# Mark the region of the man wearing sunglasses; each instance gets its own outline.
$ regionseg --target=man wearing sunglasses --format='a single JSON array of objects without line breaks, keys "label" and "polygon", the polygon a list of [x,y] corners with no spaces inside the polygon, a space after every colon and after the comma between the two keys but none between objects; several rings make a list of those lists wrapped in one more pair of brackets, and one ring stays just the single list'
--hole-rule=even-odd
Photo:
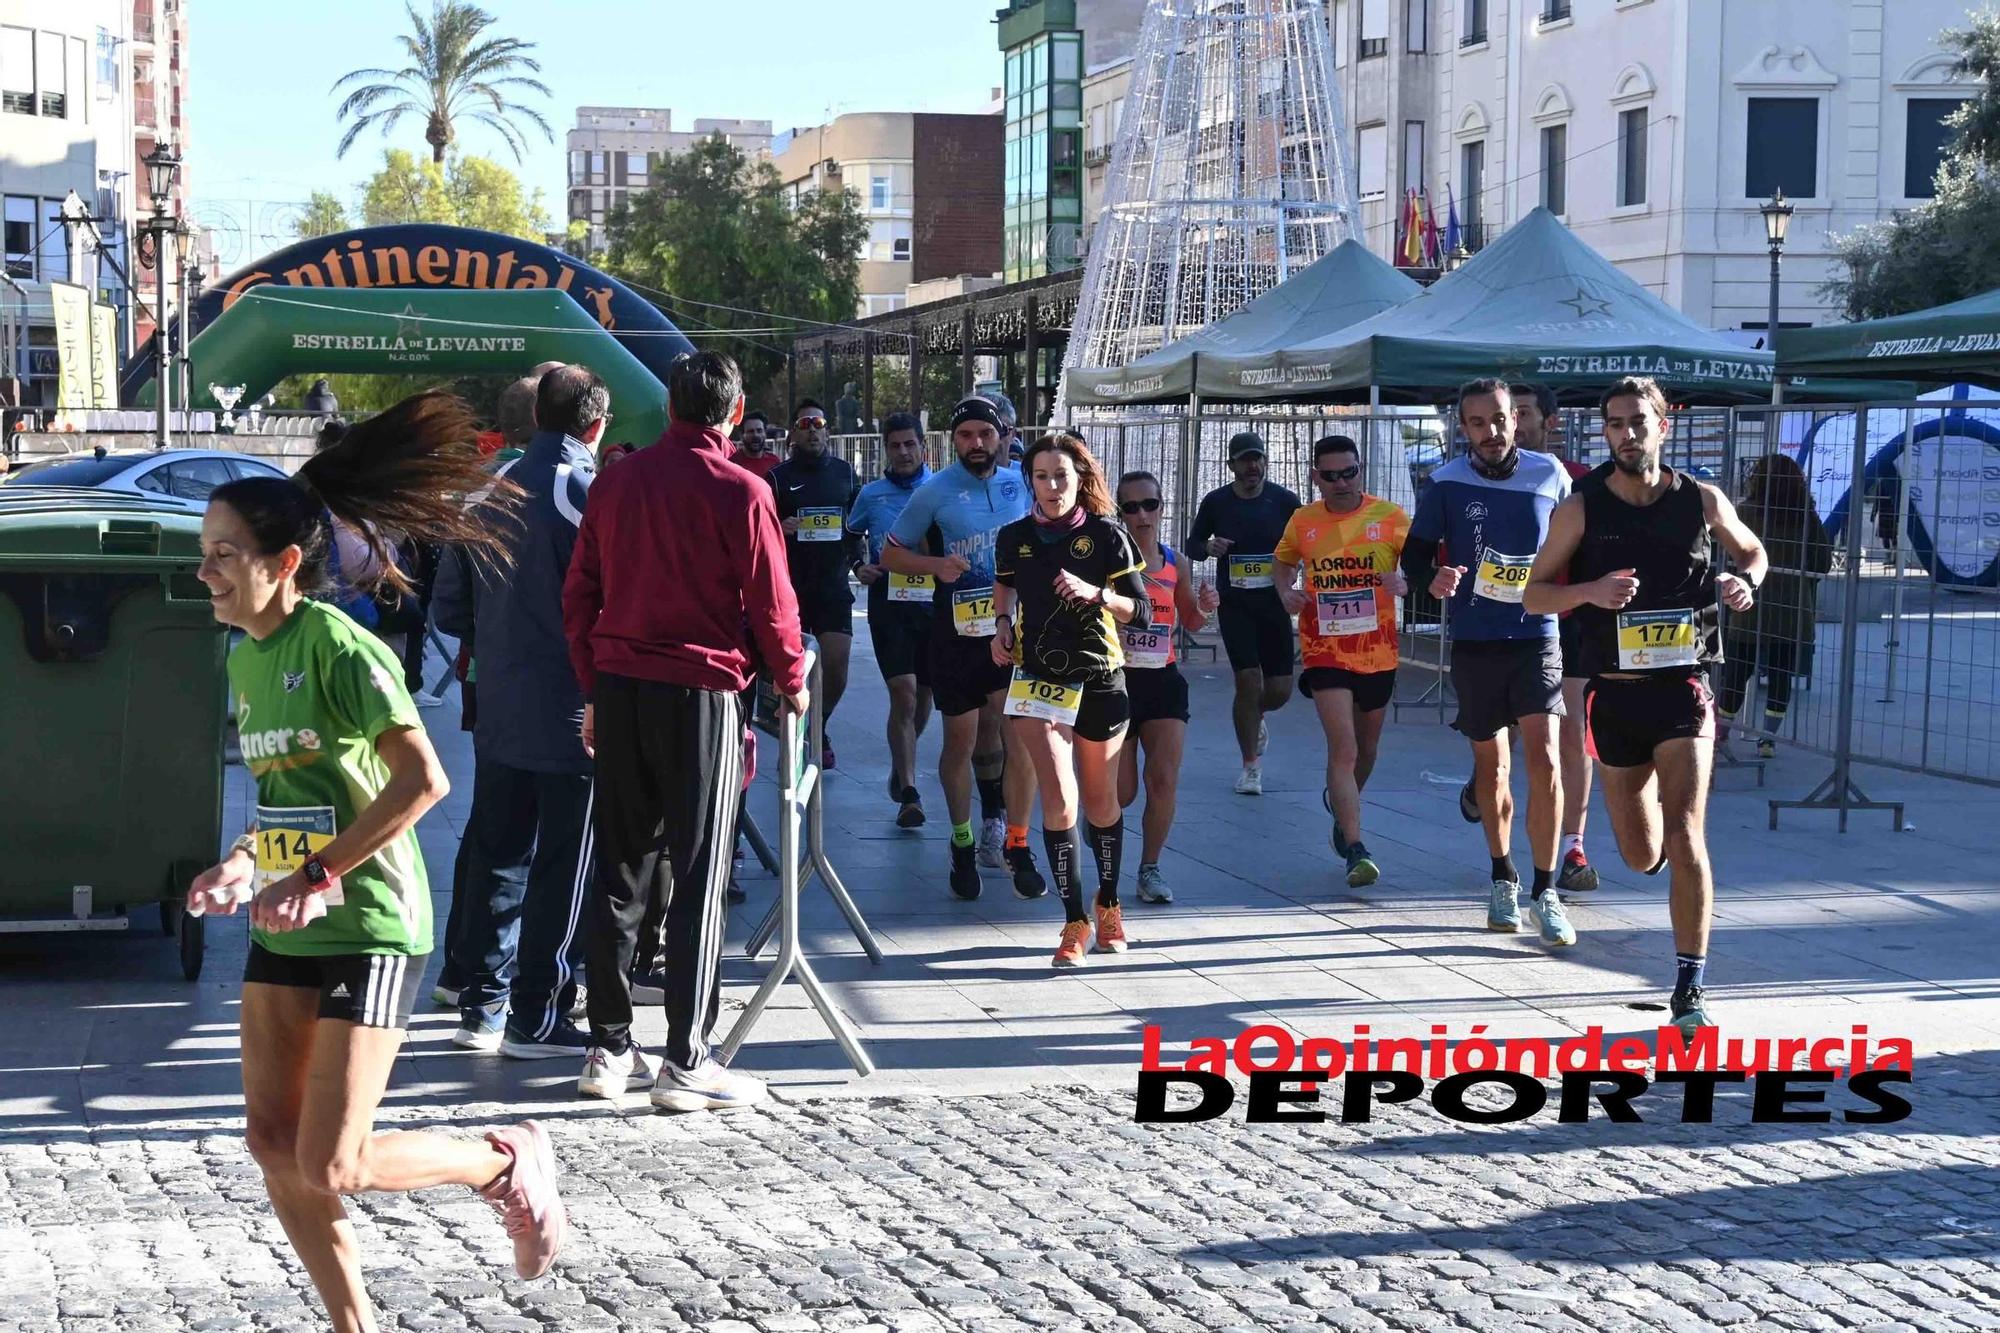
[{"label": "man wearing sunglasses", "polygon": [[[1398,566],[1410,523],[1406,512],[1394,503],[1366,494],[1359,448],[1347,435],[1328,435],[1314,444],[1314,479],[1321,499],[1294,512],[1275,550],[1277,591],[1287,611],[1296,616],[1305,662],[1298,689],[1317,709],[1327,743],[1325,803],[1334,819],[1329,844],[1345,863],[1349,887],[1372,885],[1381,873],[1362,842],[1361,795],[1375,762],[1380,737],[1395,685],[1399,653],[1395,606],[1408,585]],[[1303,569],[1304,588],[1295,585]]]},{"label": "man wearing sunglasses", "polygon": [[[798,405],[789,437],[790,457],[771,471],[769,478],[784,533],[791,580],[799,603],[802,629],[816,639],[821,653],[823,724],[828,724],[846,688],[853,635],[852,612],[854,600],[848,574],[863,552],[858,536],[847,529],[846,518],[861,488],[850,464],[831,453],[827,415],[821,406],[809,398]],[[835,752],[829,731],[824,730],[823,768],[835,768]]]},{"label": "man wearing sunglasses", "polygon": [[1243,431],[1229,441],[1229,466],[1236,480],[1202,498],[1184,549],[1190,559],[1214,559],[1220,594],[1219,622],[1224,645],[1236,681],[1232,715],[1243,768],[1233,788],[1238,795],[1262,795],[1261,759],[1269,736],[1263,716],[1282,707],[1289,696],[1294,670],[1293,625],[1275,591],[1273,551],[1300,499],[1293,492],[1267,482],[1264,441],[1254,432]]}]

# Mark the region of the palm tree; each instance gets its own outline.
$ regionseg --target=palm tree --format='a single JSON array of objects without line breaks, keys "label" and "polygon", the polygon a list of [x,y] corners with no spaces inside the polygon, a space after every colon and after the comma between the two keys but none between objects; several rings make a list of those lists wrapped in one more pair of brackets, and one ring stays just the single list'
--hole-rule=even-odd
[{"label": "palm tree", "polygon": [[337,148],[340,157],[369,126],[378,126],[385,137],[406,114],[423,117],[434,162],[441,163],[456,138],[460,118],[483,124],[498,132],[520,162],[524,141],[512,117],[529,119],[552,142],[554,133],[545,118],[533,108],[508,100],[515,90],[526,89],[548,97],[547,86],[516,71],[540,72],[539,63],[528,54],[534,44],[511,38],[481,36],[496,18],[466,0],[433,0],[428,22],[405,0],[413,32],[400,38],[411,64],[400,70],[360,69],[336,81],[333,90],[365,80],[380,80],[354,88],[338,108],[337,118],[351,121]]}]

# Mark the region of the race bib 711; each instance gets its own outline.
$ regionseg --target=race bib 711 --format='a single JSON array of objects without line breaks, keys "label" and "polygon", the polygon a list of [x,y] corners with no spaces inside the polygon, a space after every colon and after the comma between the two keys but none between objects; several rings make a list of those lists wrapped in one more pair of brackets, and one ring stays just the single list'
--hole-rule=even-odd
[{"label": "race bib 711", "polygon": [[1379,627],[1375,587],[1357,589],[1321,590],[1316,593],[1315,606],[1320,635],[1332,637],[1345,637],[1375,633]]}]

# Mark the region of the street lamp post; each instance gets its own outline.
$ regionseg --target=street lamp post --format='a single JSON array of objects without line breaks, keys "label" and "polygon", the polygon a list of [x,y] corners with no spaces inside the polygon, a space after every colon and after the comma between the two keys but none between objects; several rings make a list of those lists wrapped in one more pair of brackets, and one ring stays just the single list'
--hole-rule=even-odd
[{"label": "street lamp post", "polygon": [[1779,321],[1781,257],[1794,207],[1784,196],[1781,188],[1775,191],[1773,198],[1760,207],[1768,241],[1770,260],[1767,329],[1767,346],[1774,356],[1774,377],[1772,399],[1773,404],[1782,403],[1782,381],[1776,373],[1775,361]]},{"label": "street lamp post", "polygon": [[168,448],[173,375],[168,322],[169,271],[173,263],[170,244],[176,224],[169,214],[173,186],[180,167],[180,160],[172,144],[162,142],[142,158],[147,172],[149,193],[154,210],[146,226],[154,237],[154,259],[157,282],[156,327],[156,449]]}]

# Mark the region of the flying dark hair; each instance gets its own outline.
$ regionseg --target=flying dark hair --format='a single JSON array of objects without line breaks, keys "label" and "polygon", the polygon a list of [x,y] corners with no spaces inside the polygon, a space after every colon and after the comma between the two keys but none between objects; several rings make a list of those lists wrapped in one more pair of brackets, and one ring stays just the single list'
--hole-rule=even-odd
[{"label": "flying dark hair", "polygon": [[610,393],[599,376],[584,364],[569,364],[547,372],[536,387],[535,422],[540,430],[558,432],[578,440],[609,412]]},{"label": "flying dark hair", "polygon": [[742,374],[734,360],[725,354],[711,351],[684,355],[674,362],[669,373],[669,410],[673,419],[690,425],[715,428],[726,425],[736,402],[742,395]]},{"label": "flying dark hair", "polygon": [[1078,502],[1087,512],[1101,516],[1109,516],[1116,511],[1105,483],[1104,472],[1081,435],[1069,430],[1051,430],[1039,437],[1026,448],[1021,464],[1022,476],[1031,479],[1034,460],[1037,454],[1048,452],[1062,453],[1069,458],[1078,475]]},{"label": "flying dark hair", "polygon": [[1511,400],[1517,406],[1525,400],[1532,399],[1543,418],[1553,417],[1558,412],[1558,400],[1554,391],[1546,385],[1535,383],[1516,383],[1509,386]]},{"label": "flying dark hair", "polygon": [[892,433],[904,430],[916,431],[921,441],[923,432],[921,419],[914,413],[906,411],[892,412],[882,420],[881,435],[885,442]]},{"label": "flying dark hair", "polygon": [[1492,377],[1474,378],[1460,385],[1455,395],[1459,417],[1463,417],[1464,404],[1467,398],[1478,395],[1493,395],[1506,400],[1508,409],[1512,408],[1514,397],[1510,386],[1503,380]]},{"label": "flying dark hair", "polygon": [[411,592],[411,584],[394,559],[394,545],[403,538],[467,546],[477,558],[497,567],[509,558],[502,533],[493,526],[495,512],[466,501],[473,494],[505,511],[519,502],[520,488],[489,473],[475,441],[478,426],[467,404],[452,394],[432,390],[406,398],[381,413],[349,427],[341,438],[307,460],[293,478],[253,477],[216,487],[209,503],[226,505],[246,521],[260,555],[273,556],[296,544],[304,554],[294,581],[303,594],[321,593],[330,586],[327,566],[332,535],[331,518],[345,524],[368,543],[377,572],[373,586],[357,586],[357,591]]},{"label": "flying dark hair", "polygon": [[1354,455],[1359,462],[1360,450],[1358,444],[1351,438],[1342,434],[1330,434],[1315,441],[1313,457],[1316,464],[1321,456],[1331,453],[1346,453]]}]

